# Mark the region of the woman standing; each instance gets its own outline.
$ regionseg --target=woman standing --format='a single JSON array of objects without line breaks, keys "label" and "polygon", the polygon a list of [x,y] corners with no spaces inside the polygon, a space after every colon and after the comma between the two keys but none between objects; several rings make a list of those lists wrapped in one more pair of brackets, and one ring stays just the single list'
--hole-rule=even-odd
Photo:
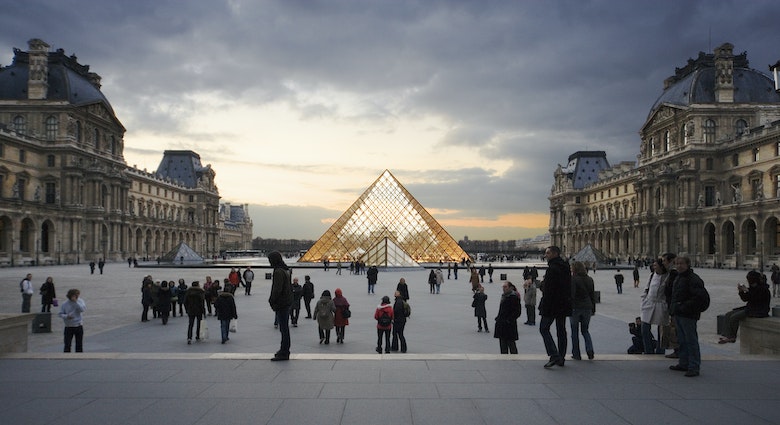
[{"label": "woman standing", "polygon": [[658,259],[652,265],[653,272],[644,293],[641,297],[641,330],[644,352],[646,354],[664,354],[665,350],[662,345],[667,341],[662,341],[659,334],[658,347],[653,347],[652,329],[652,325],[656,325],[660,328],[669,325],[670,318],[668,312],[668,305],[664,296],[668,272],[662,260]]},{"label": "woman standing", "polygon": [[237,311],[234,296],[231,292],[223,290],[218,296],[214,304],[215,314],[220,321],[221,333],[221,343],[224,344],[229,340],[229,333],[230,321],[237,318]]},{"label": "woman standing", "polygon": [[377,327],[377,343],[376,352],[382,354],[382,339],[385,338],[385,353],[390,353],[391,346],[390,341],[390,333],[394,316],[393,306],[390,304],[390,300],[388,296],[383,296],[381,303],[376,309],[374,317],[377,322],[376,329]]},{"label": "woman standing", "polygon": [[[494,337],[499,339],[501,354],[517,354],[516,340],[518,340],[517,319],[520,315],[520,305],[518,295],[513,289],[512,283],[507,281],[502,286],[503,294],[501,298],[498,314],[495,319]],[[475,270],[472,274],[477,274]]]},{"label": "woman standing", "polygon": [[572,346],[572,358],[576,360],[581,360],[581,354],[579,340],[579,332],[581,331],[585,342],[586,352],[589,359],[594,359],[594,351],[591,336],[589,332],[589,324],[591,316],[595,313],[595,301],[594,282],[587,274],[584,264],[575,260],[572,270],[572,278],[571,285],[573,310],[570,319]]},{"label": "woman standing", "polygon": [[473,296],[472,307],[474,307],[474,314],[478,321],[478,332],[482,332],[483,324],[484,326],[485,332],[489,332],[488,326],[486,320],[486,309],[485,304],[488,297],[484,292],[484,287],[480,285],[477,292]]},{"label": "woman standing", "polygon": [[55,286],[52,277],[47,277],[46,281],[42,285],[40,288],[40,291],[42,307],[41,312],[50,312],[51,307],[53,303],[54,298],[56,298]]},{"label": "woman standing", "polygon": [[476,268],[471,268],[470,281],[470,282],[472,286],[472,293],[476,293],[480,285],[480,278],[478,274],[478,272]]},{"label": "woman standing", "polygon": [[162,281],[160,289],[158,292],[158,308],[159,316],[161,317],[163,325],[167,325],[170,313],[171,307],[171,303],[172,295],[167,281]]},{"label": "woman standing", "polygon": [[429,274],[428,278],[428,282],[430,287],[430,294],[434,294],[435,292],[436,280],[436,276],[434,270],[432,269]]},{"label": "woman standing", "polygon": [[185,294],[188,287],[186,284],[184,279],[179,279],[179,284],[177,288],[177,299],[179,311],[179,315],[183,317],[184,315],[184,308]]},{"label": "woman standing", "polygon": [[318,323],[318,328],[320,340],[320,344],[324,343],[329,344],[330,335],[331,331],[334,327],[334,323],[335,319],[334,315],[336,308],[329,291],[325,290],[316,305],[314,311],[314,315]]},{"label": "woman standing", "polygon": [[337,343],[344,343],[345,328],[349,323],[349,319],[345,317],[344,312],[349,310],[350,305],[347,299],[344,297],[341,289],[337,288],[335,291],[335,297],[333,301],[336,309],[335,314],[334,321],[337,337]]},{"label": "woman standing", "polygon": [[204,292],[205,302],[209,316],[213,315],[212,314],[212,304],[214,300],[212,297],[212,293],[211,291],[214,284],[212,280],[211,276],[206,276],[204,285],[202,289]]}]

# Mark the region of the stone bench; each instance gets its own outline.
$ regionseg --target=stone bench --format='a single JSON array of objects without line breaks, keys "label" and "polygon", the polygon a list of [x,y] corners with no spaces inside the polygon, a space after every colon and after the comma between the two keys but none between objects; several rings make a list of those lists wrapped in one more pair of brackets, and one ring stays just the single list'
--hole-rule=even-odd
[{"label": "stone bench", "polygon": [[761,354],[780,355],[780,317],[768,317],[766,318],[747,318],[741,322],[739,331],[740,349],[740,354]]},{"label": "stone bench", "polygon": [[0,353],[5,352],[26,352],[28,348],[28,341],[29,329],[31,321],[35,316],[35,314],[25,313],[20,314],[0,314]]}]

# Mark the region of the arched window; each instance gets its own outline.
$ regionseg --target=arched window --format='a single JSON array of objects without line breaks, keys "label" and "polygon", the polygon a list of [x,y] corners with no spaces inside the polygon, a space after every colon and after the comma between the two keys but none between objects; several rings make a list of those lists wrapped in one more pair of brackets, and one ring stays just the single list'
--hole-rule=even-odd
[{"label": "arched window", "polygon": [[703,128],[704,140],[705,143],[714,143],[716,134],[716,126],[715,122],[711,119],[707,119],[704,124]]},{"label": "arched window", "polygon": [[53,116],[50,116],[46,118],[45,124],[45,128],[46,140],[52,141],[56,139],[58,130],[58,122],[57,118]]},{"label": "arched window", "polygon": [[744,133],[748,126],[747,122],[743,119],[740,119],[735,122],[734,131],[735,129],[735,135],[739,136],[743,134],[745,134]]},{"label": "arched window", "polygon": [[15,131],[20,134],[25,134],[26,132],[26,121],[24,117],[22,116],[16,116],[13,120],[13,126]]}]

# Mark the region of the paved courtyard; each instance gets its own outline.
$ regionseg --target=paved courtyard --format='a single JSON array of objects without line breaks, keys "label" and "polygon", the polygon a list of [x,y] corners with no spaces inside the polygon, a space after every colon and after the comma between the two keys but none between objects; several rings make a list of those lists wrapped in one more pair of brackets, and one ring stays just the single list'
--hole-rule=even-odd
[{"label": "paved courtyard", "polygon": [[[745,271],[697,269],[712,295],[712,304],[699,324],[703,358],[702,375],[691,379],[667,369],[674,361],[658,356],[625,355],[631,339],[626,324],[638,315],[640,290],[626,284],[622,295],[616,294],[612,270],[600,270],[593,276],[602,298],[591,324],[596,354],[595,361],[567,361],[565,368],[542,369],[546,358],[538,328],[520,324],[519,356],[500,356],[493,334],[477,333],[467,276],[461,271],[458,280],[446,280],[439,295],[428,294],[427,271],[381,272],[375,295],[366,294],[366,276],[338,275],[332,270],[294,268],[294,276],[311,275],[316,294],[341,287],[354,312],[343,344],[320,345],[315,322],[301,317],[298,328],[291,328],[293,361],[280,363],[267,361],[278,348],[279,338],[267,300],[270,281],[264,279],[265,270],[257,268],[252,297],[237,293],[239,328],[227,345],[219,344],[217,319],[209,316],[210,340],[186,345],[186,318],[175,317],[164,327],[158,320],[140,323],[140,281],[148,273],[158,280],[204,280],[205,275],[225,279],[229,268],[128,268],[126,264],[108,264],[103,275],[90,275],[87,265],[0,269],[0,312],[19,312],[21,302],[17,282],[30,271],[36,287],[52,275],[61,300],[68,288],[79,288],[89,310],[85,316],[85,354],[62,354],[62,321],[53,317],[53,333],[31,334],[29,352],[0,356],[1,414],[13,424],[110,423],[295,423],[385,424],[392,419],[414,424],[461,423],[736,423],[780,423],[780,394],[775,390],[780,378],[778,358],[739,355],[738,344],[717,345],[715,316],[740,304],[734,286],[744,280]],[[409,354],[375,354],[376,335],[373,312],[382,295],[391,295],[400,276],[409,282],[412,314],[406,330]],[[500,294],[500,274],[519,284],[522,269],[496,269],[493,285],[486,283],[489,324],[496,313]],[[650,274],[646,268],[641,275],[643,286]],[[40,308],[39,296],[33,297],[33,306]]]}]

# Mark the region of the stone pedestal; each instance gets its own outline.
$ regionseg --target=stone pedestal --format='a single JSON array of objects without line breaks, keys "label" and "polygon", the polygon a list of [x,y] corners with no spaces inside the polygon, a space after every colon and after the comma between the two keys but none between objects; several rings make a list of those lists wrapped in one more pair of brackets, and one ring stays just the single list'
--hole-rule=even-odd
[{"label": "stone pedestal", "polygon": [[0,352],[26,352],[28,348],[28,343],[29,327],[32,320],[36,314],[24,313],[21,314],[0,314]]},{"label": "stone pedestal", "polygon": [[740,354],[763,354],[780,355],[780,318],[776,317],[769,317],[765,318],[747,318],[741,322],[739,331],[740,349]]}]

